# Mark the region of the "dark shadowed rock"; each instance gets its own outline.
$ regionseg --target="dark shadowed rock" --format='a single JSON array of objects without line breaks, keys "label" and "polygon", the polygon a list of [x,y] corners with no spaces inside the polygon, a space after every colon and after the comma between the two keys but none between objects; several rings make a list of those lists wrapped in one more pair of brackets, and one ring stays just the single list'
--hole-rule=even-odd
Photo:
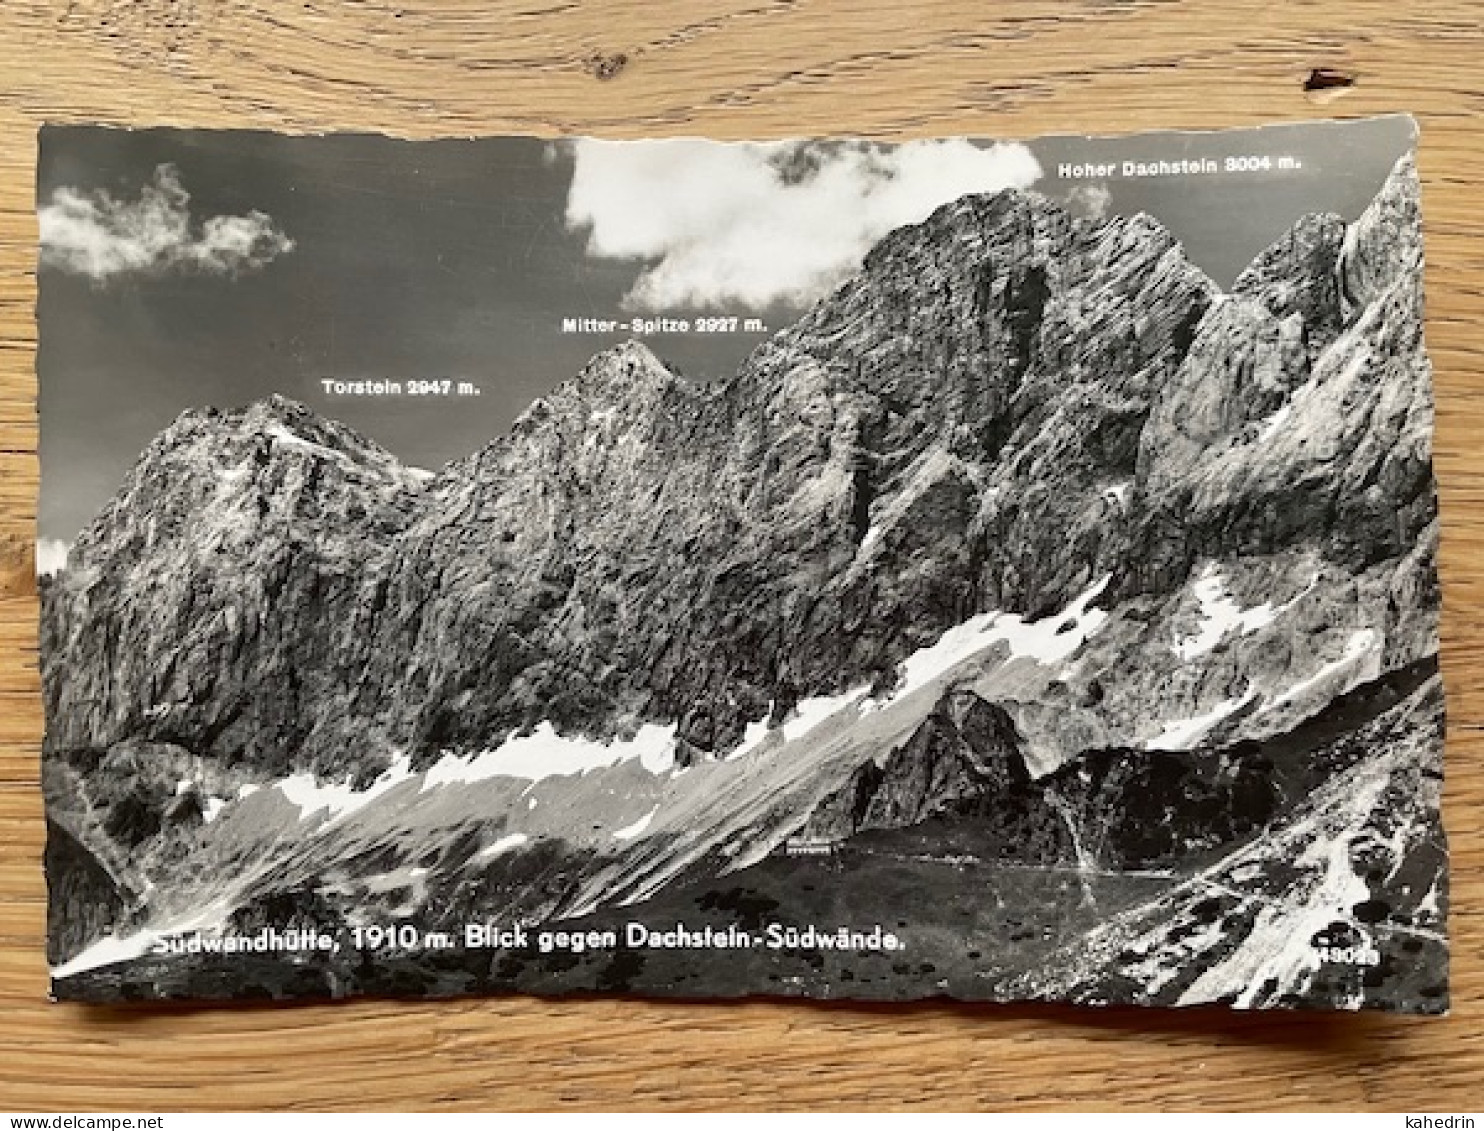
[{"label": "dark shadowed rock", "polygon": [[972,798],[998,798],[1031,785],[1014,724],[1005,710],[969,692],[946,697],[906,744],[889,752],[882,763],[868,762],[855,771],[845,785],[825,798],[815,809],[799,835],[810,841],[833,841],[872,828],[899,828],[912,825]]},{"label": "dark shadowed rock", "polygon": [[107,867],[61,824],[48,820],[45,865],[48,884],[47,927],[48,937],[47,950],[50,963],[61,963],[115,927],[132,897]]}]

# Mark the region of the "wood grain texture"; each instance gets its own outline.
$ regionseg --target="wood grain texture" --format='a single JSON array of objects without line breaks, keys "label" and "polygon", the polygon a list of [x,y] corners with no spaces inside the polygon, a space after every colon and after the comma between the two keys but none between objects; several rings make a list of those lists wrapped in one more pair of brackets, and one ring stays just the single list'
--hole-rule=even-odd
[{"label": "wood grain texture", "polygon": [[[83,1110],[637,1107],[1066,1108],[1365,1108],[1432,1111],[1484,1108],[1484,476],[1484,245],[1476,179],[1484,161],[1484,37],[1475,0],[1309,0],[1000,0],[996,3],[877,0],[626,0],[605,4],[534,0],[6,0],[0,8],[0,1109]],[[32,547],[36,484],[33,351],[35,130],[42,121],[389,132],[410,136],[511,132],[762,137],[841,132],[896,138],[953,131],[998,136],[1236,125],[1404,110],[1421,120],[1430,348],[1437,372],[1437,458],[1444,508],[1445,664],[1450,716],[1446,816],[1454,851],[1454,1013],[1446,1019],[925,1005],[904,1007],[498,1000],[195,1009],[91,1009],[47,1004],[38,762],[40,734]],[[1306,95],[1303,81],[1318,67],[1354,77],[1353,87]]]}]

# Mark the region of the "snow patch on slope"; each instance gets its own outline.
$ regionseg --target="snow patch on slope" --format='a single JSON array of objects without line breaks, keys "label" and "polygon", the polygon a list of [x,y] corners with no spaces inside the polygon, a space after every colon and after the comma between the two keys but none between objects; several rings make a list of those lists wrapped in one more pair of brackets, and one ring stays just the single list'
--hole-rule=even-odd
[{"label": "snow patch on slope", "polygon": [[1283,429],[1292,413],[1292,402],[1286,402],[1266,418],[1263,426],[1257,438],[1257,444],[1264,444],[1275,438],[1279,432]]},{"label": "snow patch on slope", "polygon": [[843,709],[853,704],[867,693],[868,688],[858,688],[837,695],[814,697],[799,702],[791,715],[784,723],[782,729],[784,741],[791,742],[803,737]]},{"label": "snow patch on slope", "polygon": [[525,845],[530,839],[528,835],[523,833],[514,833],[504,836],[482,849],[478,855],[482,859],[489,859]]},{"label": "snow patch on slope", "polygon": [[1161,733],[1145,741],[1145,749],[1166,751],[1190,749],[1215,726],[1229,716],[1252,701],[1256,696],[1256,691],[1250,688],[1244,695],[1223,700],[1207,712],[1181,719],[1166,722]]},{"label": "snow patch on slope", "polygon": [[1049,666],[1063,662],[1106,622],[1108,613],[1090,606],[1105,589],[1112,575],[1106,575],[1081,594],[1063,612],[1028,623],[1020,615],[999,612],[982,614],[946,631],[935,644],[914,653],[902,665],[905,681],[890,697],[898,697],[915,691],[972,657],[998,643],[1008,644],[1011,659],[1030,659]]},{"label": "snow patch on slope", "polygon": [[[900,666],[900,685],[881,697],[871,697],[866,685],[834,695],[814,697],[800,701],[781,729],[783,742],[796,741],[852,705],[863,715],[882,708],[888,703],[911,694],[947,674],[957,666],[999,644],[1008,645],[1008,660],[1027,659],[1049,666],[1060,664],[1078,650],[1108,620],[1108,613],[1092,606],[1110,582],[1111,575],[1106,575],[1086,589],[1061,612],[1029,623],[1019,614],[996,612],[982,613],[946,630],[934,643],[914,652]],[[726,758],[730,762],[756,750],[773,733],[766,716],[747,725],[742,742]]]},{"label": "snow patch on slope", "polygon": [[636,839],[645,833],[659,811],[660,807],[657,803],[650,811],[633,823],[615,831],[612,835],[615,840],[624,841]]},{"label": "snow patch on slope", "polygon": [[577,736],[560,736],[549,721],[543,721],[528,735],[512,732],[500,746],[462,758],[447,753],[428,771],[422,786],[424,790],[441,785],[466,784],[501,776],[535,780],[581,774],[635,760],[650,774],[668,773],[675,766],[675,725],[646,724],[631,738],[605,742]]},{"label": "snow patch on slope", "polygon": [[190,793],[199,793],[201,800],[201,809],[203,822],[209,824],[218,817],[229,802],[224,798],[204,794],[197,782],[190,779],[182,779],[177,782],[175,796],[180,797]]},{"label": "snow patch on slope", "polygon": [[1368,628],[1355,631],[1347,641],[1345,649],[1341,657],[1322,666],[1311,675],[1292,685],[1279,696],[1267,703],[1259,713],[1271,711],[1295,700],[1314,687],[1323,683],[1363,659],[1375,649],[1378,643],[1378,636],[1374,630]]},{"label": "snow patch on slope", "polygon": [[1200,605],[1200,626],[1194,635],[1177,640],[1172,649],[1186,662],[1211,651],[1232,631],[1246,635],[1270,624],[1281,611],[1268,602],[1243,610],[1227,591],[1225,580],[1219,568],[1214,564],[1208,566],[1192,589]]},{"label": "snow patch on slope", "polygon": [[[285,799],[300,808],[301,820],[323,812],[328,812],[328,823],[334,824],[362,808],[378,797],[415,776],[411,771],[409,759],[403,757],[396,762],[365,790],[356,791],[350,783],[320,783],[312,774],[300,773],[280,780],[273,785]],[[247,796],[245,786],[238,796]]]},{"label": "snow patch on slope", "polygon": [[[772,732],[768,722],[769,716],[765,715],[761,718],[747,724],[742,741],[727,757],[728,761],[744,757],[764,742]],[[768,707],[771,714],[772,705]]]}]

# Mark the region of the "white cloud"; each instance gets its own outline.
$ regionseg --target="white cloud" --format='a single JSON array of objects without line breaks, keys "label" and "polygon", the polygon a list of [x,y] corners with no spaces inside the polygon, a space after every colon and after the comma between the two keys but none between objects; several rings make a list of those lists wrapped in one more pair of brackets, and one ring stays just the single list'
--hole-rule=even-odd
[{"label": "white cloud", "polygon": [[738,306],[757,310],[779,300],[801,305],[814,300],[854,271],[872,245],[893,228],[925,219],[938,206],[968,193],[1029,186],[1042,175],[1037,159],[1025,145],[1004,143],[981,149],[964,140],[924,140],[889,146],[858,142],[720,143],[694,139],[639,142],[612,142],[585,139],[563,143],[576,162],[565,215],[569,228],[589,230],[588,253],[598,258],[650,260],[624,301],[631,308],[647,311]]},{"label": "white cloud", "polygon": [[1105,184],[1089,184],[1076,186],[1067,196],[1067,205],[1076,214],[1100,220],[1106,216],[1112,201],[1112,194]]},{"label": "white cloud", "polygon": [[226,275],[257,269],[295,246],[265,213],[255,210],[242,215],[213,216],[193,226],[189,206],[190,198],[173,165],[159,165],[136,201],[118,200],[105,190],[85,192],[67,186],[54,190],[49,203],[40,207],[41,264],[101,281],[126,272],[159,273],[174,269]]},{"label": "white cloud", "polygon": [[64,539],[38,538],[35,554],[37,576],[50,576],[62,571],[65,567],[70,545]]}]

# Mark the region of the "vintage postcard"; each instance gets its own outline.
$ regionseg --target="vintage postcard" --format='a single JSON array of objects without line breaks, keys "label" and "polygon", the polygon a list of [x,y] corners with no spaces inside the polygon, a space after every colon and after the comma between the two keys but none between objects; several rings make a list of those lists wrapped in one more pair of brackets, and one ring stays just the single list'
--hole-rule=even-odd
[{"label": "vintage postcard", "polygon": [[38,192],[42,490],[39,537],[52,994],[87,1001],[512,993],[991,1000],[1445,1011],[1448,999],[1436,505],[1414,123],[1399,118],[1113,138],[605,142],[508,137],[411,142],[374,136],[49,127],[42,132]]}]

